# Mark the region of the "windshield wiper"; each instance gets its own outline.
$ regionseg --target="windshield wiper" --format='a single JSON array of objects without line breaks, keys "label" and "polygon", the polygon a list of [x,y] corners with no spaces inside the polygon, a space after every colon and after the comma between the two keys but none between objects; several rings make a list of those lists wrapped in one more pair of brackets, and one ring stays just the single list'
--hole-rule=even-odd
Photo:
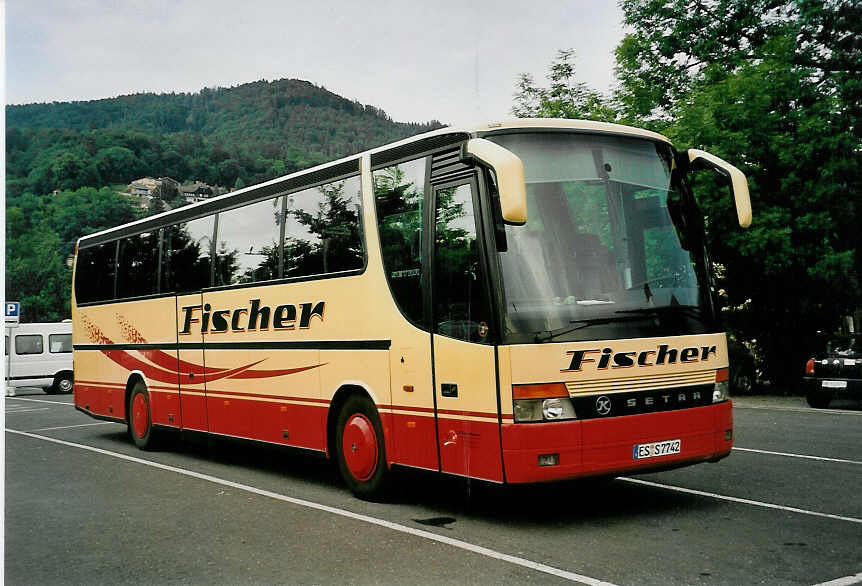
[{"label": "windshield wiper", "polygon": [[624,316],[571,320],[569,324],[580,324],[573,327],[566,326],[556,330],[541,330],[534,333],[534,343],[541,343],[549,341],[559,336],[581,329],[595,325],[599,325],[644,319],[644,315],[633,315],[631,316]]},{"label": "windshield wiper", "polygon": [[705,323],[707,320],[704,315],[702,308],[695,305],[668,305],[670,306],[651,307],[626,310],[618,310],[614,313],[626,314],[653,315],[657,317],[661,317],[670,314],[684,315],[698,320]]}]

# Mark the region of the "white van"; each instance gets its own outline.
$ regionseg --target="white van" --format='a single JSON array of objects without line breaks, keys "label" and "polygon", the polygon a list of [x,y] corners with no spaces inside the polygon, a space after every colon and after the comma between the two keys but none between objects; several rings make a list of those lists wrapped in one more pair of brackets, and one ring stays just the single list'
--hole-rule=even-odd
[{"label": "white van", "polygon": [[23,323],[11,328],[6,327],[4,362],[3,366],[7,377],[7,387],[41,387],[48,394],[71,393],[73,389],[73,364],[72,325],[71,320],[57,323]]}]

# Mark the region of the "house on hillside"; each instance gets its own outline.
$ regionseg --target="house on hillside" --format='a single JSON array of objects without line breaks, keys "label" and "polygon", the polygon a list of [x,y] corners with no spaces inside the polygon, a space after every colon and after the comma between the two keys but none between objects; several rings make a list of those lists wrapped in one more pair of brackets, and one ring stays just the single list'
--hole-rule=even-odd
[{"label": "house on hillside", "polygon": [[161,183],[157,180],[150,177],[146,177],[133,181],[129,186],[129,191],[132,195],[141,196],[152,196],[152,194]]},{"label": "house on hillside", "polygon": [[192,203],[206,200],[219,192],[218,188],[214,188],[205,183],[196,181],[190,184],[180,186],[179,189],[181,195],[188,203]]},{"label": "house on hillside", "polygon": [[161,177],[157,179],[150,177],[145,177],[132,182],[127,189],[132,195],[141,196],[152,196],[156,190],[163,185],[170,185],[177,189],[180,187],[180,182],[170,177]]}]

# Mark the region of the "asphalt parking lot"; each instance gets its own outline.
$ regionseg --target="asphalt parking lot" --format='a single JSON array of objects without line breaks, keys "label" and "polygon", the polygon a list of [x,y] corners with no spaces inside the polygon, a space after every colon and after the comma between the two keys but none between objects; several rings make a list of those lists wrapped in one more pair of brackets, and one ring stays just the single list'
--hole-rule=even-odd
[{"label": "asphalt parking lot", "polygon": [[745,397],[735,400],[735,449],[731,456],[718,463],[630,478],[510,488],[415,472],[399,474],[399,491],[393,503],[369,503],[354,499],[325,460],[304,453],[252,448],[219,442],[208,444],[179,443],[157,452],[136,451],[121,425],[96,421],[73,410],[71,396],[27,391],[5,399],[5,581],[10,584],[157,584],[368,583],[381,584],[574,583],[601,584],[850,584],[862,582],[862,455],[862,404],[838,400],[827,410],[811,410],[800,397]]}]

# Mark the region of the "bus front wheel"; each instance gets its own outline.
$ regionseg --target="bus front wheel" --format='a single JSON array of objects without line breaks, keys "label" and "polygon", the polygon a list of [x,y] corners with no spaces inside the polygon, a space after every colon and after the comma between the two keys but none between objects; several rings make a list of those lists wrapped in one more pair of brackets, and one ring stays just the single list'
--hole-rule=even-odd
[{"label": "bus front wheel", "polygon": [[138,448],[144,450],[152,449],[155,445],[155,435],[152,424],[150,400],[145,384],[141,381],[135,383],[130,396],[127,410],[128,432],[130,437]]},{"label": "bus front wheel", "polygon": [[346,401],[339,413],[337,424],[335,449],[340,473],[351,490],[358,497],[367,500],[381,500],[386,496],[389,483],[389,472],[386,461],[382,427],[377,411],[371,400],[364,396],[354,395]]}]

